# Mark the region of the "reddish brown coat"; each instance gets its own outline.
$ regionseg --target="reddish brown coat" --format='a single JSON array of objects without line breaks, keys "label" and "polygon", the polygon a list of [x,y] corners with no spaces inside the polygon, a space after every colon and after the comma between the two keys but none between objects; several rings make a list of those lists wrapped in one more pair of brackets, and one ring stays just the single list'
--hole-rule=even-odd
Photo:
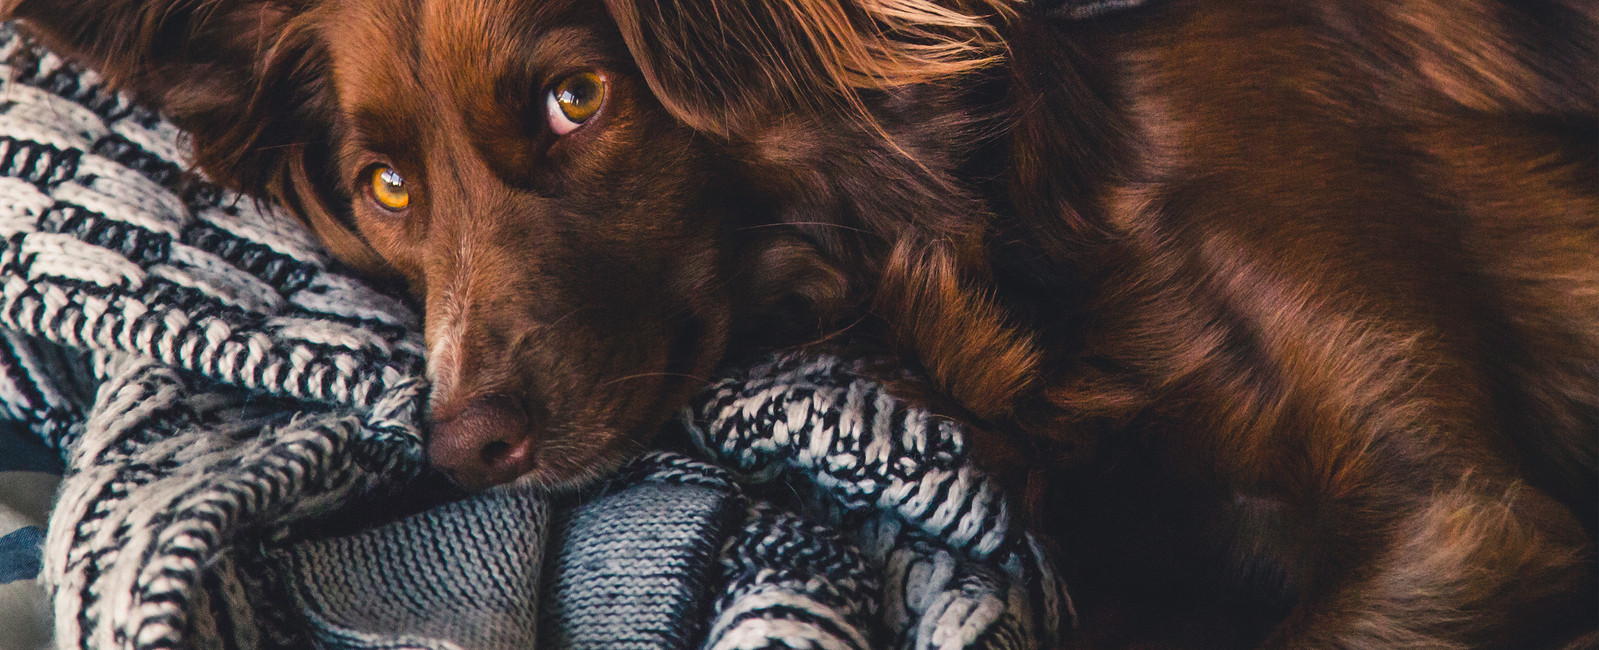
[{"label": "reddish brown coat", "polygon": [[[772,0],[761,2],[443,0],[251,1],[11,0],[9,9],[165,110],[195,135],[200,165],[217,179],[297,208],[340,256],[366,271],[403,280],[425,305],[434,378],[434,458],[471,484],[529,475],[555,483],[595,475],[640,446],[718,361],[761,346],[803,344],[847,330],[901,351],[930,381],[907,388],[979,428],[978,452],[1025,497],[1034,522],[1062,540],[1088,619],[1082,643],[1262,644],[1266,647],[1521,647],[1559,643],[1594,630],[1599,361],[1599,10],[1583,0],[1344,0],[1174,0],[1088,23],[1052,23],[999,0]],[[566,73],[597,69],[611,85],[601,113],[567,136],[545,128],[543,93]],[[383,213],[360,192],[360,173],[374,163],[393,165],[415,183],[408,213]]]}]

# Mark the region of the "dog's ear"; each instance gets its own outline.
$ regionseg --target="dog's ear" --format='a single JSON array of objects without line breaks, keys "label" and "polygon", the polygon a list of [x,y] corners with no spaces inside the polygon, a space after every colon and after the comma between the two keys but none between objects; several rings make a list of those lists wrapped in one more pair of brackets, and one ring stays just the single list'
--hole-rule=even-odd
[{"label": "dog's ear", "polygon": [[949,78],[999,61],[1001,46],[993,24],[1011,15],[1009,0],[751,0],[736,2],[665,0],[606,0],[607,6],[643,75],[666,108],[686,124],[699,130],[731,136],[742,135],[778,114],[792,110],[843,109],[863,113],[862,93]]},{"label": "dog's ear", "polygon": [[283,186],[296,143],[327,140],[326,109],[331,106],[322,79],[315,37],[304,15],[310,8],[309,0],[1,0],[5,17],[21,19],[46,45],[99,71],[112,86],[132,93],[139,101],[158,109],[192,135],[197,165],[222,184],[260,195],[271,186]]},{"label": "dog's ear", "polygon": [[894,335],[921,363],[934,385],[979,418],[998,421],[1012,414],[1020,401],[1034,389],[1040,361],[1037,345],[982,288],[987,285],[980,277],[986,266],[970,261],[979,257],[950,239],[928,240],[910,236],[899,239],[892,248],[873,299],[872,310],[894,328]]},{"label": "dog's ear", "polygon": [[780,229],[758,229],[759,234],[741,243],[738,249],[743,258],[737,267],[742,271],[731,280],[734,301],[746,315],[745,322],[736,323],[751,333],[744,335],[759,344],[774,341],[815,340],[826,338],[838,328],[848,324],[839,321],[847,311],[856,306],[857,291],[851,286],[850,277],[827,258],[817,246],[801,237]]},{"label": "dog's ear", "polygon": [[385,270],[375,252],[338,219],[345,203],[315,163],[328,159],[334,128],[334,102],[325,74],[327,63],[314,29],[316,0],[1,0],[5,17],[21,19],[46,45],[99,71],[112,86],[132,93],[141,102],[157,109],[191,135],[196,165],[221,184],[257,197],[275,199],[306,220],[336,255],[362,270],[380,273]]}]

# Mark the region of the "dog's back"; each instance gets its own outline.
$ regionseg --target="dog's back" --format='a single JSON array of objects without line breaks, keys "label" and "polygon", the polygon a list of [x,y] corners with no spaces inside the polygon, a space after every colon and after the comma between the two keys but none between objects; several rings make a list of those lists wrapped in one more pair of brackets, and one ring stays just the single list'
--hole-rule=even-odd
[{"label": "dog's back", "polygon": [[[1313,335],[1317,324],[1293,318],[1317,310],[1363,335],[1387,336],[1444,365],[1424,369],[1450,388],[1425,400],[1471,421],[1496,423],[1548,482],[1592,521],[1599,437],[1599,4],[1531,3],[1519,10],[1498,2],[1174,3],[1167,20],[1144,24],[1123,51],[1120,84],[1139,150],[1135,179],[1114,196],[1106,216],[1148,239],[1150,250],[1176,249],[1233,284],[1222,292],[1245,301],[1228,307],[1263,323],[1279,321],[1290,330]],[[1420,369],[1385,367],[1374,372],[1393,375]],[[1485,387],[1486,393],[1458,392],[1467,385]]]},{"label": "dog's back", "polygon": [[[1599,420],[1599,10],[1589,3],[1395,2],[1259,2],[1167,2],[1124,21],[1071,27],[1063,37],[1098,47],[1113,113],[1126,118],[1124,167],[1104,183],[1103,216],[1114,235],[1087,266],[1105,282],[1083,313],[1093,321],[1054,398],[1064,410],[1134,426],[1117,470],[1140,465],[1119,483],[1067,478],[1056,498],[1106,502],[1072,507],[1061,528],[1090,526],[1085,517],[1167,538],[1163,543],[1066,531],[1076,548],[1103,546],[1107,561],[1138,545],[1171,562],[1086,570],[1109,582],[1154,573],[1145,587],[1172,588],[1166,578],[1196,562],[1249,578],[1290,615],[1268,644],[1391,647],[1500,646],[1553,641],[1560,625],[1591,618]],[[1149,524],[1121,509],[1173,513]]]}]

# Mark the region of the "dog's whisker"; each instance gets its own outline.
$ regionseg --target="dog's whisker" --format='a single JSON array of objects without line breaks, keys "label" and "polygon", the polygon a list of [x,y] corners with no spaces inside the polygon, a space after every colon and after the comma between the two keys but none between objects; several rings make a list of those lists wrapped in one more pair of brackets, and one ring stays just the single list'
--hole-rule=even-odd
[{"label": "dog's whisker", "polygon": [[648,372],[646,373],[639,373],[616,378],[599,384],[596,388],[605,388],[623,382],[647,378],[666,377],[676,377],[683,378],[698,382],[703,382],[707,380],[702,377],[690,374],[666,372]]},{"label": "dog's whisker", "polygon": [[796,226],[814,226],[847,231],[870,236],[874,238],[884,238],[881,234],[862,228],[832,222],[814,221],[796,221],[778,223],[749,225],[738,228],[739,231],[747,231],[771,228],[782,228]]},{"label": "dog's whisker", "polygon": [[268,145],[259,145],[253,148],[259,151],[296,148],[311,145],[312,141],[298,141],[292,142]]}]

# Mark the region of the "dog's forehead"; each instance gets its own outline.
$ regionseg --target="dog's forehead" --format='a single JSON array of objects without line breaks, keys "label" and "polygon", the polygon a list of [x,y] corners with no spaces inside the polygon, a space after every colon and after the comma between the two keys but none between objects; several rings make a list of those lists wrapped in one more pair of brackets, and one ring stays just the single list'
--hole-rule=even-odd
[{"label": "dog's forehead", "polygon": [[539,61],[551,59],[551,54],[581,44],[563,25],[575,6],[568,0],[368,0],[341,4],[323,36],[330,52],[341,102],[348,111],[374,106],[393,105],[398,98],[410,97],[424,100],[424,108],[435,109],[441,99],[470,103],[498,91],[503,80],[526,75]]}]

